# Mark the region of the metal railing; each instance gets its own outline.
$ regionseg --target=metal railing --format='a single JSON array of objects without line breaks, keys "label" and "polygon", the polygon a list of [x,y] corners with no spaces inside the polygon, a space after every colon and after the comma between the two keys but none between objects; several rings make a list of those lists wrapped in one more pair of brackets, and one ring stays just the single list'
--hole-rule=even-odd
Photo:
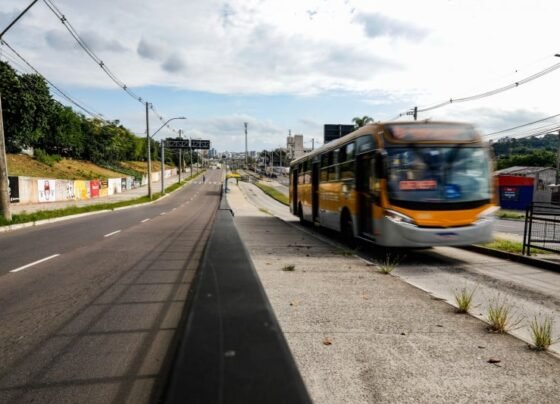
[{"label": "metal railing", "polygon": [[539,202],[533,202],[527,206],[526,212],[522,253],[527,256],[531,256],[531,248],[557,253],[560,253],[560,205],[558,204]]}]

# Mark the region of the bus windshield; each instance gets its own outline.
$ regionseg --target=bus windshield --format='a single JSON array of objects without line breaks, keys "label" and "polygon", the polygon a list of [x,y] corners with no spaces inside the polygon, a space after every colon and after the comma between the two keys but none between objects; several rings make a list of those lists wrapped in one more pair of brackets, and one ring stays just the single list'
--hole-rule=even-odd
[{"label": "bus windshield", "polygon": [[404,147],[387,148],[388,166],[388,181],[389,199],[396,204],[403,201],[407,205],[413,204],[419,207],[424,203],[429,205],[482,201],[487,201],[491,198],[490,169],[490,160],[486,149],[479,147],[454,146],[434,147],[408,145]]}]

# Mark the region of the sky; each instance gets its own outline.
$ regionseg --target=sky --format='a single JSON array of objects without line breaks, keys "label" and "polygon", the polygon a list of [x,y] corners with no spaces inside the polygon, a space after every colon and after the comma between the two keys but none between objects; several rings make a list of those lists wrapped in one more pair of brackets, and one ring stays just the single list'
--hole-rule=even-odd
[{"label": "sky", "polygon": [[[285,146],[288,133],[304,135],[305,147],[322,144],[324,124],[351,124],[354,117],[368,115],[377,121],[408,120],[411,116],[398,116],[416,106],[422,108],[504,87],[560,63],[557,20],[560,11],[560,2],[553,0],[422,0],[158,0],[51,0],[81,37],[110,70],[137,95],[150,102],[165,119],[186,115],[187,120],[173,120],[169,125],[187,137],[209,139],[218,151],[245,151],[244,121],[248,123],[248,150],[260,150]],[[116,85],[80,47],[43,0],[38,1],[3,39],[53,84],[108,120],[117,120],[141,137],[146,131],[145,107]],[[560,113],[560,68],[511,90],[477,100],[451,104],[419,114],[418,119],[451,120],[474,123],[490,139],[508,135],[515,137],[535,132],[534,126],[495,135],[490,134]],[[0,7],[0,30],[7,26],[32,0],[2,0]],[[0,57],[22,73],[30,70],[4,46],[0,47]],[[163,123],[150,112],[151,133]],[[155,138],[177,135],[164,127]],[[560,117],[544,122],[551,127],[560,125]]]}]

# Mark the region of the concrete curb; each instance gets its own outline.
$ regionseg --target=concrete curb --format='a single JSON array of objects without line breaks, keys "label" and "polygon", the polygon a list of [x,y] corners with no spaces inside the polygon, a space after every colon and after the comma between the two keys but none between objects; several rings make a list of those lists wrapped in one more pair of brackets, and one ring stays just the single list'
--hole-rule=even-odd
[{"label": "concrete curb", "polygon": [[459,247],[466,250],[475,252],[495,257],[509,260],[515,262],[557,272],[560,272],[560,264],[540,259],[534,258],[512,253],[489,248],[476,245],[467,246]]}]

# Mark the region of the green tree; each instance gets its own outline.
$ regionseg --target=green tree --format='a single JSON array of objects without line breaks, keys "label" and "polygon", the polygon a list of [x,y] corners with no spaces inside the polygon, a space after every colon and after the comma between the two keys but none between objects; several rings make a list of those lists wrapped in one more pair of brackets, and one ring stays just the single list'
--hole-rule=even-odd
[{"label": "green tree", "polygon": [[352,120],[354,123],[355,128],[359,128],[364,126],[368,124],[369,123],[374,122],[374,119],[366,115],[365,115],[361,117],[354,117]]},{"label": "green tree", "polygon": [[44,135],[37,141],[36,145],[50,154],[56,154],[67,157],[79,159],[83,158],[85,146],[83,129],[82,124],[86,118],[74,112],[70,107],[64,106],[58,102],[54,102],[48,121],[48,129]]}]

